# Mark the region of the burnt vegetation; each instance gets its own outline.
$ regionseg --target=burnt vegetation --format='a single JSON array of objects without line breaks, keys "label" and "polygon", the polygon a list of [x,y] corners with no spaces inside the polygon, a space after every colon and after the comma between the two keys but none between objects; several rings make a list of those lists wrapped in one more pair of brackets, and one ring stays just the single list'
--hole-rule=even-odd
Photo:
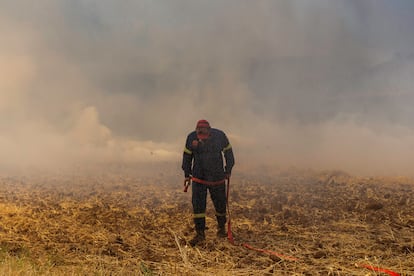
[{"label": "burnt vegetation", "polygon": [[[259,175],[252,174],[234,175],[231,183],[230,206],[235,245],[216,237],[214,210],[209,199],[207,209],[207,242],[195,248],[188,246],[188,241],[194,235],[190,193],[183,193],[181,180],[178,176],[141,177],[107,172],[93,175],[1,176],[0,181],[0,247],[2,254],[17,258],[25,258],[38,267],[49,266],[49,273],[67,271],[80,274],[143,275],[211,275],[366,275],[370,272],[360,264],[367,264],[392,270],[404,275],[414,275],[414,182],[407,178],[371,178],[355,177],[340,171],[320,172],[291,170]],[[246,249],[242,243],[297,258],[296,261],[273,255]]]}]

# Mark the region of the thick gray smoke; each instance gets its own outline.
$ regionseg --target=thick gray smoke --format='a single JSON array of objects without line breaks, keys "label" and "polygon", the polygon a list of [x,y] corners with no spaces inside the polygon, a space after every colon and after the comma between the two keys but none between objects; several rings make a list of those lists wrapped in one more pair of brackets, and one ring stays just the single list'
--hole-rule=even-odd
[{"label": "thick gray smoke", "polygon": [[207,118],[212,125],[225,131],[231,139],[240,171],[263,164],[278,167],[293,166],[322,169],[339,169],[362,174],[412,174],[410,166],[414,161],[414,82],[412,77],[414,73],[414,3],[409,0],[330,1],[326,0],[249,1],[245,0],[223,1],[67,1],[61,0],[31,3],[18,1],[0,2],[0,28],[2,39],[0,46],[0,149],[3,168],[27,166],[55,167],[98,162],[176,162],[179,166],[185,137],[194,127],[198,119]]}]

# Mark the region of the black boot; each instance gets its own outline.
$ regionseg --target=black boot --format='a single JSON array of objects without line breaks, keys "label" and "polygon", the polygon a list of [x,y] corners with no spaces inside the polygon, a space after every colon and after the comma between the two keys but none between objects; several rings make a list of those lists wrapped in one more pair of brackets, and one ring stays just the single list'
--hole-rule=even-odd
[{"label": "black boot", "polygon": [[224,216],[217,216],[218,229],[217,233],[217,237],[222,238],[227,237],[227,233],[225,229],[226,217]]},{"label": "black boot", "polygon": [[223,225],[221,226],[219,226],[218,229],[217,233],[217,237],[222,238],[223,238],[227,237],[227,232],[226,234],[225,226]]},{"label": "black boot", "polygon": [[193,247],[198,244],[199,244],[204,241],[205,241],[205,235],[204,231],[200,230],[197,230],[197,232],[194,238],[193,239],[189,241],[189,244]]}]

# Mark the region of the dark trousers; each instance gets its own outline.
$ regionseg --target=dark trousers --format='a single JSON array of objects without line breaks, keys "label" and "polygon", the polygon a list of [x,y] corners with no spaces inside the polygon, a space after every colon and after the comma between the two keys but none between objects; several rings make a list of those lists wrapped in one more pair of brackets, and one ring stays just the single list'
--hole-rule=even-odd
[{"label": "dark trousers", "polygon": [[193,181],[192,184],[192,201],[195,227],[196,231],[205,231],[205,217],[206,209],[207,191],[209,191],[211,199],[213,203],[216,213],[217,222],[219,227],[225,227],[226,219],[226,187],[224,183],[219,185],[207,185],[198,183]]}]

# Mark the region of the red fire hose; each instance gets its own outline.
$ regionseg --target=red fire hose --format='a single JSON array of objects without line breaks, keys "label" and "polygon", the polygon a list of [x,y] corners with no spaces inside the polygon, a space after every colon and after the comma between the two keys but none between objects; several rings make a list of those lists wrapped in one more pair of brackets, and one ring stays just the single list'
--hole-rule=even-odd
[{"label": "red fire hose", "polygon": [[364,264],[360,264],[356,266],[360,266],[369,269],[373,271],[386,273],[387,274],[393,276],[400,276],[400,274],[390,270],[383,268],[377,267],[371,266],[373,265]]},{"label": "red fire hose", "polygon": [[227,178],[227,187],[226,196],[227,214],[228,212],[227,235],[228,239],[231,244],[234,245],[234,240],[231,228],[231,217],[229,205],[229,200],[230,182],[230,178],[231,177]]},{"label": "red fire hose", "polygon": [[[227,231],[227,236],[228,240],[232,245],[236,245],[234,239],[232,232],[231,225],[231,215],[229,205],[230,182],[230,178],[227,178],[226,200],[227,212],[228,216]],[[276,256],[282,259],[292,261],[296,261],[299,259],[294,257],[282,254],[272,251],[264,249],[256,248],[246,243],[242,243],[241,245],[247,249],[267,254]],[[400,274],[385,268],[375,267],[371,265],[364,264],[360,264],[357,266],[363,267],[369,269],[373,271],[385,273],[391,276],[400,276]],[[224,181],[211,182],[203,181],[196,179],[200,183],[208,185],[215,185],[222,184]],[[186,179],[184,183],[184,192],[187,192],[188,187],[191,183],[191,179]]]}]

